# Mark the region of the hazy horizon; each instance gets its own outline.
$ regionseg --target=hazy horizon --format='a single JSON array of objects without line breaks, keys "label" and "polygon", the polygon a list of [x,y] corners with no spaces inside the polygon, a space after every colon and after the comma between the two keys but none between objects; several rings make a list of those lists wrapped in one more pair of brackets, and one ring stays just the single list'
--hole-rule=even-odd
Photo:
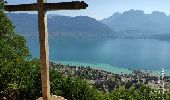
[{"label": "hazy horizon", "polygon": [[[167,15],[169,15],[170,13],[170,5],[169,7],[170,1],[168,0],[163,0],[165,1],[159,0],[127,0],[129,1],[121,0],[106,0],[108,1],[100,0],[102,1],[94,0],[84,0],[87,4],[88,2],[89,7],[85,10],[67,11],[51,11],[47,13],[52,14],[58,14],[68,16],[89,16],[96,19],[100,20],[104,18],[106,18],[112,15],[113,13],[118,12],[123,13],[121,12],[127,11],[133,9],[137,10],[141,10],[145,12],[147,14],[149,14],[154,11],[158,11],[163,12]],[[8,4],[17,4],[30,3],[34,3],[37,1],[35,0],[17,0],[13,1],[11,0],[7,0]],[[63,2],[74,1],[78,1],[76,0],[46,0],[49,2]]]},{"label": "hazy horizon", "polygon": [[[104,17],[106,18],[99,19],[95,18],[91,16],[85,15],[76,15],[74,16],[62,14],[56,13],[48,13],[48,15],[56,15],[67,16],[71,17],[82,16],[87,16],[93,18],[97,20],[104,20],[102,19],[108,18],[112,16],[116,13],[120,13],[123,14],[124,12],[133,11],[131,10],[137,11],[143,11],[145,15],[146,14],[152,14],[154,12],[158,12],[163,13],[167,16],[170,16],[170,14],[166,14],[165,12],[157,11],[152,11],[151,13],[147,13],[142,10],[131,9],[129,10],[127,10],[123,12],[113,12],[113,14],[109,16]],[[37,14],[37,13],[23,12],[6,12],[9,13],[19,13],[17,14],[22,13],[33,14]]]}]

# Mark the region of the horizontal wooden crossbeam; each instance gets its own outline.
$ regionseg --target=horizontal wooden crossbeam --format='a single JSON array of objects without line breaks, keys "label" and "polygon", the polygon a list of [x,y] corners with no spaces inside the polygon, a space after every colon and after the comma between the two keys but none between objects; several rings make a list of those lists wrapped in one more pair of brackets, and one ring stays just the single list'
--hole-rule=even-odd
[{"label": "horizontal wooden crossbeam", "polygon": [[[83,9],[87,9],[85,8],[89,6],[83,1],[79,2],[81,1],[72,1],[74,2],[69,2],[53,3],[44,3],[43,7],[45,11],[58,10],[72,10],[76,9],[74,10],[78,9],[76,10]],[[36,3],[32,3],[34,4],[28,4],[12,5],[5,5],[4,9],[6,10],[4,11],[38,11],[38,4]]]},{"label": "horizontal wooden crossbeam", "polygon": [[69,2],[55,3],[57,4],[53,3],[47,3],[43,4],[46,5],[43,7],[48,8],[45,10],[71,10],[76,9],[74,10],[78,9],[76,10],[83,9],[87,9],[85,8],[89,6],[83,1],[82,2],[78,1],[72,1],[74,2]]},{"label": "horizontal wooden crossbeam", "polygon": [[38,8],[36,3],[34,4],[27,4],[13,5],[5,5],[4,10],[7,11],[37,11]]}]

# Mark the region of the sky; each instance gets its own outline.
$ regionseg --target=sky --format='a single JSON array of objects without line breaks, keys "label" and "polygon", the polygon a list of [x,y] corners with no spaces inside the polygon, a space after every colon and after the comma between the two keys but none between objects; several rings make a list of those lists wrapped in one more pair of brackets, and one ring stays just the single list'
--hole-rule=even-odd
[{"label": "sky", "polygon": [[[154,11],[159,11],[163,12],[168,15],[170,14],[170,0],[83,0],[90,6],[86,9],[84,10],[80,10],[62,11],[64,10],[58,11],[51,11],[47,13],[50,14],[57,14],[69,16],[89,16],[96,19],[100,20],[104,18],[106,18],[112,15],[116,12],[121,12],[127,11],[133,9],[138,10],[142,10],[146,13],[148,14],[153,12]],[[19,4],[30,3],[34,3],[38,1],[36,0],[5,0],[9,3],[7,4]],[[77,0],[47,0],[47,2],[52,3],[74,1],[79,1]],[[30,11],[29,13],[31,13]]]}]

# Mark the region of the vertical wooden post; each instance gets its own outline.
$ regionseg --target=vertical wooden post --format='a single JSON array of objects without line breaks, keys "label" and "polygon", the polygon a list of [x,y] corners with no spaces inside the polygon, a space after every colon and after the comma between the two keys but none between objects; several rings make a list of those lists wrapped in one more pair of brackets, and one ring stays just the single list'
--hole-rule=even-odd
[{"label": "vertical wooden post", "polygon": [[37,1],[38,3],[38,22],[39,34],[40,50],[40,60],[41,70],[41,74],[42,88],[43,100],[50,100],[50,90],[49,75],[49,59],[48,61],[49,54],[48,39],[47,25],[47,21],[46,12],[44,9],[43,4],[44,2],[45,4],[46,0],[39,0]]}]

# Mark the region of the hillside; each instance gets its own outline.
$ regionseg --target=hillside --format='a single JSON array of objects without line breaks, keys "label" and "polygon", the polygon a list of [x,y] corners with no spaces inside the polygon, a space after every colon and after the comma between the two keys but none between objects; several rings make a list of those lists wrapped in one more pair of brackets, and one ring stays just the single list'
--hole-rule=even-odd
[{"label": "hillside", "polygon": [[[115,33],[106,25],[92,18],[86,16],[68,17],[70,16],[49,15],[48,20],[48,28],[49,36],[55,37],[53,36],[76,37],[115,37]],[[15,25],[17,33],[19,33],[23,35],[30,36],[38,35],[37,15],[33,14],[21,13],[8,13],[7,15],[14,25]]]},{"label": "hillside", "polygon": [[[49,36],[52,37],[66,37],[85,38],[116,38],[141,39],[149,39],[170,40],[167,36],[170,32],[170,27],[169,29],[170,23],[170,17],[165,14],[161,12],[155,11],[150,14],[146,14],[142,11],[138,10],[132,10],[121,13],[115,13],[111,16],[100,21],[97,21],[96,19],[85,16],[77,16],[75,17],[63,16],[55,14],[48,15],[48,28]],[[18,13],[7,13],[7,15],[12,22],[15,26],[16,28],[16,32],[25,36],[38,36],[38,27],[37,23],[38,23],[36,14]]]}]

